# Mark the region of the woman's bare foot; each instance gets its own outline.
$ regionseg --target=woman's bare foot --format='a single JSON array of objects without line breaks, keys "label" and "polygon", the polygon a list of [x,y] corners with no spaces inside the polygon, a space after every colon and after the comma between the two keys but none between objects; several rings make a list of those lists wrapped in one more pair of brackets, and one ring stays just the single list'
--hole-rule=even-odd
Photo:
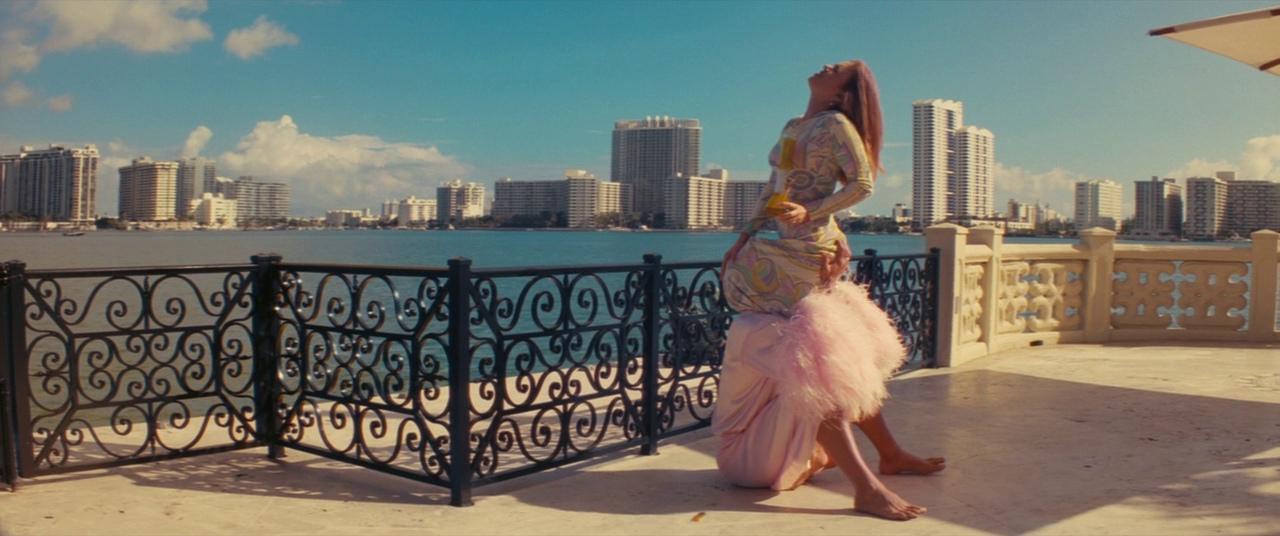
[{"label": "woman's bare foot", "polygon": [[940,457],[934,457],[922,459],[902,450],[899,454],[891,456],[882,456],[879,462],[879,473],[886,475],[904,474],[927,475],[945,469],[945,459]]},{"label": "woman's bare foot", "polygon": [[898,520],[903,521],[913,519],[925,513],[927,509],[921,506],[912,504],[881,485],[877,485],[865,493],[861,492],[857,493],[855,499],[855,510],[871,515],[891,520]]}]

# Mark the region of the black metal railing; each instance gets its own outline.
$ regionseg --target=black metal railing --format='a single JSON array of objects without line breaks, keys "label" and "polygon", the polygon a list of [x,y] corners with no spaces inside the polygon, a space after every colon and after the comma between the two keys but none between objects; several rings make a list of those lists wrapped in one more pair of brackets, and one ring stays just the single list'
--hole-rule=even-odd
[{"label": "black metal railing", "polygon": [[[525,475],[600,454],[636,447],[644,454],[656,454],[660,439],[709,425],[716,397],[724,338],[733,315],[720,294],[718,263],[663,263],[659,255],[646,255],[641,264],[497,269],[475,269],[463,258],[438,268],[286,263],[276,255],[260,255],[243,265],[87,270],[27,270],[19,261],[3,264],[0,282],[0,478],[13,488],[19,478],[265,446],[273,459],[292,449],[450,488],[452,505],[469,505],[473,487]],[[936,330],[938,254],[880,256],[869,250],[853,261],[851,273],[894,318],[911,354],[909,368],[932,365]]]}]

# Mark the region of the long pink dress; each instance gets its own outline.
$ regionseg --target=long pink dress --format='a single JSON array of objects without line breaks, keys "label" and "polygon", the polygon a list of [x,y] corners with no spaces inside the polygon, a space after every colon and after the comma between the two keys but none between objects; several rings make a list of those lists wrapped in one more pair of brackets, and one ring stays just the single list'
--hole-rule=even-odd
[{"label": "long pink dress", "polygon": [[[769,158],[774,172],[746,232],[753,235],[721,277],[726,299],[738,313],[728,333],[717,404],[711,429],[721,440],[716,459],[722,474],[737,485],[791,490],[822,469],[816,437],[820,422],[833,416],[855,421],[875,413],[886,396],[885,381],[904,361],[906,352],[890,318],[869,297],[865,289],[847,281],[823,287],[818,276],[825,255],[833,255],[844,237],[832,215],[868,197],[873,189],[872,167],[858,132],[840,112],[825,112],[810,118],[789,121]],[[778,240],[755,235],[769,218],[763,208],[771,193],[786,191],[791,201],[805,205],[811,219],[795,226],[779,223]]]}]

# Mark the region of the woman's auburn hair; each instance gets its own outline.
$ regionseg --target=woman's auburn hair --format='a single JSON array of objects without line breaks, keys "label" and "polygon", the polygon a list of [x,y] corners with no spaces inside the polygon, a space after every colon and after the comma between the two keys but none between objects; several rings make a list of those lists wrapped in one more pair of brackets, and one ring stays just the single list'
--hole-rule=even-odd
[{"label": "woman's auburn hair", "polygon": [[854,74],[843,89],[852,96],[852,106],[846,106],[842,100],[839,110],[846,115],[861,136],[867,153],[871,160],[873,176],[882,170],[880,156],[883,143],[883,121],[877,85],[872,71],[865,62],[858,60],[853,63]]}]

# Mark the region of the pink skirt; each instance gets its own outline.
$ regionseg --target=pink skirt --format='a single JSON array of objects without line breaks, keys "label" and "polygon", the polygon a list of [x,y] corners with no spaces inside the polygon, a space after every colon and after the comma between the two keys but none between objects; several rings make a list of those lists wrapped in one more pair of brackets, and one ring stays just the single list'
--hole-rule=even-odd
[{"label": "pink skirt", "polygon": [[890,318],[867,294],[865,289],[847,281],[811,291],[796,304],[790,317],[764,313],[745,312],[736,317],[728,333],[717,404],[713,417],[712,431],[722,440],[716,457],[720,471],[731,481],[742,486],[792,489],[818,471],[816,434],[820,422],[836,416],[854,422],[877,413],[887,395],[885,381],[906,359],[906,350]]}]

